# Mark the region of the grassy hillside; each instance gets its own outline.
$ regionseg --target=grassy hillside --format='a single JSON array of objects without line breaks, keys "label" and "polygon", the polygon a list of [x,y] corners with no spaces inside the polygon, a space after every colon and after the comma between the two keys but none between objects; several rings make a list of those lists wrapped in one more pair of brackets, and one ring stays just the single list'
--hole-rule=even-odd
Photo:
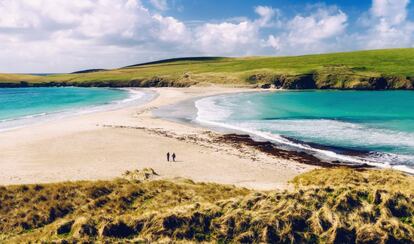
[{"label": "grassy hillside", "polygon": [[250,243],[254,242],[289,243],[411,243],[414,238],[414,178],[395,171],[373,170],[356,171],[349,169],[338,168],[317,170],[296,177],[293,181],[295,191],[283,191],[259,192],[246,189],[207,183],[195,183],[189,180],[164,181],[166,180],[140,181],[133,175],[145,173],[146,179],[154,173],[150,170],[136,173],[128,173],[128,177],[109,181],[90,182],[86,181],[53,184],[0,187],[0,242],[12,243],[43,242],[73,243],[81,241],[110,243],[118,241],[123,244],[128,241],[165,242],[235,242]]},{"label": "grassy hillside", "polygon": [[0,74],[0,86],[55,85],[104,86],[185,86],[207,83],[261,86],[266,87],[273,85],[280,87],[293,89],[298,88],[327,88],[350,89],[414,89],[414,48],[409,49],[395,49],[366,51],[285,57],[256,57],[234,58],[206,57],[173,59],[125,67],[119,69],[56,75],[42,76],[36,76],[12,74]]}]

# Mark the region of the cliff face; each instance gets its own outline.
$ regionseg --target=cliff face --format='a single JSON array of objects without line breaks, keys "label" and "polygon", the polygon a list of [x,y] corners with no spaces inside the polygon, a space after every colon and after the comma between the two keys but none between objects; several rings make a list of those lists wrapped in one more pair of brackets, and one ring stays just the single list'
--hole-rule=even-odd
[{"label": "cliff face", "polygon": [[414,77],[395,76],[385,75],[376,76],[364,75],[355,72],[351,69],[339,66],[337,67],[326,67],[309,74],[299,75],[285,75],[266,73],[253,74],[247,78],[247,82],[257,84],[263,88],[267,88],[271,87],[287,89],[343,89],[366,90],[410,90],[414,89]]},{"label": "cliff face", "polygon": [[0,82],[0,87],[38,87],[61,86],[96,87],[186,87],[199,84],[225,84],[243,86],[249,86],[265,88],[273,87],[287,89],[343,89],[366,90],[391,90],[395,89],[406,90],[414,90],[414,76],[410,77],[402,75],[393,75],[381,74],[369,71],[364,67],[349,67],[345,65],[328,65],[317,68],[313,71],[306,73],[299,73],[293,74],[287,73],[279,73],[270,69],[263,69],[250,71],[236,72],[218,72],[194,73],[185,71],[180,69],[178,73],[166,73],[162,75],[154,75],[142,78],[137,78],[130,75],[126,77],[124,73],[115,74],[110,71],[98,71],[91,74],[75,74],[37,78],[23,76],[13,80]]},{"label": "cliff face", "polygon": [[[296,75],[273,74],[265,73],[259,73],[251,75],[242,83],[238,83],[234,85],[256,86],[267,89],[271,87],[287,89],[336,89],[345,90],[349,89],[356,90],[414,90],[414,77],[394,76],[385,75],[377,76],[363,76],[354,74],[342,73],[328,73],[318,71],[310,74]],[[120,80],[92,81],[85,81],[81,82],[71,81],[65,81],[59,82],[51,81],[31,83],[26,81],[14,82],[4,82],[0,83],[0,88],[38,87],[74,86],[79,87],[171,87],[187,87],[201,83],[196,80],[190,80],[159,77],[154,77],[146,79]],[[220,83],[213,80],[212,83]]]},{"label": "cliff face", "polygon": [[12,88],[35,87],[63,87],[67,86],[84,87],[111,87],[115,88],[128,87],[187,87],[196,84],[196,82],[188,82],[180,80],[172,79],[168,79],[160,77],[151,77],[153,78],[145,79],[123,80],[116,80],[118,79],[101,81],[96,80],[79,82],[75,81],[64,81],[60,82],[52,81],[39,82],[33,83],[24,81],[16,82],[0,82],[0,88]]}]

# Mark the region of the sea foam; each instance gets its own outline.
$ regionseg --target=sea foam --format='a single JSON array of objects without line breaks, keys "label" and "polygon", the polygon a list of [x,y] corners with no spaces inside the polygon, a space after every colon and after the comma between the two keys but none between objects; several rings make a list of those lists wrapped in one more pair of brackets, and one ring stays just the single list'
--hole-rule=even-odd
[{"label": "sea foam", "polygon": [[[414,133],[397,131],[381,128],[373,128],[361,123],[355,123],[330,119],[279,119],[275,118],[269,119],[243,119],[243,115],[238,116],[238,113],[255,113],[255,105],[251,100],[246,100],[246,95],[242,94],[236,95],[223,95],[203,98],[194,102],[198,111],[195,121],[203,125],[215,127],[219,127],[248,134],[259,139],[263,139],[271,141],[277,144],[285,145],[295,149],[304,150],[326,159],[343,161],[353,163],[361,164],[363,163],[379,167],[396,169],[411,173],[414,173],[414,155],[410,154],[410,150],[414,150]],[[311,142],[331,146],[340,146],[345,145],[353,150],[361,150],[368,151],[367,155],[359,156],[341,154],[330,150],[313,147],[307,143],[301,143],[301,141]],[[398,148],[398,151],[374,151],[372,148]],[[294,138],[300,141],[290,140],[283,135],[295,135]],[[237,95],[244,103],[238,103]],[[240,109],[241,104],[244,106]]]}]

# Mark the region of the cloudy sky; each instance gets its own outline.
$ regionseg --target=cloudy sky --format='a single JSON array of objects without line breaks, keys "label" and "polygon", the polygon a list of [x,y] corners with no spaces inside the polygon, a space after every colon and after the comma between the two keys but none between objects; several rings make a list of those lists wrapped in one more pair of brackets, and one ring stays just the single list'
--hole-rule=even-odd
[{"label": "cloudy sky", "polygon": [[414,47],[414,7],[410,0],[331,0],[314,1],[296,0],[265,0],[255,1],[233,0],[0,0],[0,72],[37,73],[69,72],[92,68],[113,68],[142,62],[174,57],[193,56],[235,56],[258,55],[293,55],[339,51],[400,47]]}]

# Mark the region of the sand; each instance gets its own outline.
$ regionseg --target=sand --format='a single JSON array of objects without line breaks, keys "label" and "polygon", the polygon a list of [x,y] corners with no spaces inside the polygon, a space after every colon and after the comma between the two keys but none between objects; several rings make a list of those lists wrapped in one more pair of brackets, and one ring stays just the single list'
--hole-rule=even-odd
[{"label": "sand", "polygon": [[[0,132],[0,185],[30,183],[43,183],[80,180],[102,180],[117,177],[126,171],[151,167],[163,178],[168,179],[180,177],[187,178],[197,181],[222,183],[262,190],[283,189],[288,188],[288,181],[297,175],[310,170],[316,167],[267,155],[251,148],[237,148],[229,144],[213,142],[220,133],[188,124],[174,122],[154,117],[152,113],[153,108],[173,104],[187,99],[223,93],[249,91],[245,89],[214,87],[195,87],[191,88],[150,88],[159,95],[153,100],[145,104],[58,119],[8,131]],[[167,151],[177,153],[177,162],[166,162]]]}]

